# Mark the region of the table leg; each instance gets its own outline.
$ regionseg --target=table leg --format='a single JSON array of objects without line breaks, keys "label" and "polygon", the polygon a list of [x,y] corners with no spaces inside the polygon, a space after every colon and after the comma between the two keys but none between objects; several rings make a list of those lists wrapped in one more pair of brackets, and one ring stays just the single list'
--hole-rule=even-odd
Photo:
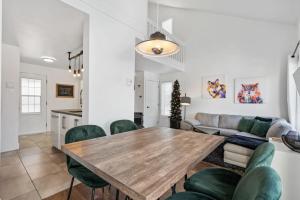
[{"label": "table leg", "polygon": [[174,184],[171,189],[172,189],[172,195],[176,194],[176,184]]}]

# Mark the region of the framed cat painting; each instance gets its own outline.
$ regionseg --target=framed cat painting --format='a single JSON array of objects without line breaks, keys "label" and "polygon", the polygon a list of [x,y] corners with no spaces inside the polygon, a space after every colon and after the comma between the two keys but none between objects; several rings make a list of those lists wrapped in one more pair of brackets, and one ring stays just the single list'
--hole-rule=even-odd
[{"label": "framed cat painting", "polygon": [[217,76],[213,76],[203,77],[202,82],[203,80],[202,87],[203,85],[202,92],[202,97],[205,99],[226,99],[227,97],[227,87],[224,75],[215,75]]},{"label": "framed cat painting", "polygon": [[240,104],[265,104],[267,101],[268,96],[267,91],[268,93],[267,84],[267,79],[262,77],[257,77],[255,78],[247,78],[235,79],[235,103]]}]

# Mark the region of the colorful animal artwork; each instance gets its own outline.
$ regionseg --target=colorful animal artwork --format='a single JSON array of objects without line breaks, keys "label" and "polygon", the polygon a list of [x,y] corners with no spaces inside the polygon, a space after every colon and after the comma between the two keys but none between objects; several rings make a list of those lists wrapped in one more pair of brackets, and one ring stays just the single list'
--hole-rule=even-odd
[{"label": "colorful animal artwork", "polygon": [[239,103],[244,104],[261,104],[264,102],[262,96],[260,95],[262,95],[259,87],[259,83],[254,83],[252,84],[241,84],[241,88],[237,95],[237,100],[238,98]]},{"label": "colorful animal artwork", "polygon": [[227,87],[225,79],[225,75],[214,75],[216,76],[212,76],[204,77],[202,79],[202,98],[207,99],[223,99],[227,98]]},{"label": "colorful animal artwork", "polygon": [[219,82],[221,81],[217,78],[218,79],[216,79],[212,81],[208,81],[207,84],[207,90],[208,94],[212,97],[210,98],[217,99],[226,98],[226,85]]}]

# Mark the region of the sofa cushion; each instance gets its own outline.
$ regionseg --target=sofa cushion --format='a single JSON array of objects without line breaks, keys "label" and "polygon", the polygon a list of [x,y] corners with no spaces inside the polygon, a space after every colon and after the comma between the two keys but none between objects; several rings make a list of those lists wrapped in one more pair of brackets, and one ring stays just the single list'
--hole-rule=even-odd
[{"label": "sofa cushion", "polygon": [[205,126],[200,125],[196,126],[193,127],[200,130],[201,128],[205,129],[218,130],[220,129],[216,127]]},{"label": "sofa cushion", "polygon": [[219,121],[219,115],[215,114],[201,113],[197,113],[195,119],[199,121],[201,125],[211,127],[218,127]]},{"label": "sofa cushion", "polygon": [[250,132],[253,125],[255,121],[256,120],[252,119],[243,117],[242,118],[239,123],[238,128],[239,131],[242,132],[248,132],[248,133]]},{"label": "sofa cushion", "polygon": [[238,153],[228,152],[230,151],[225,151],[224,154],[224,159],[227,159],[241,163],[243,163],[247,165],[248,162],[250,158],[250,156],[246,156]]},{"label": "sofa cushion", "polygon": [[232,165],[239,166],[239,167],[246,168],[246,164],[245,163],[241,163],[236,161],[229,160],[231,159],[224,158],[224,162]]},{"label": "sofa cushion", "polygon": [[271,122],[267,122],[258,120],[255,120],[254,124],[250,132],[250,133],[260,137],[265,137],[271,125]]},{"label": "sofa cushion", "polygon": [[230,129],[236,129],[237,131],[239,123],[242,117],[243,116],[237,115],[228,115],[222,114],[221,116],[220,114],[219,123],[219,128]]},{"label": "sofa cushion", "polygon": [[281,120],[276,120],[276,122],[272,124],[267,133],[266,136],[267,139],[271,137],[281,137],[282,135],[286,135],[289,131],[293,129],[292,127],[286,120],[280,119]]},{"label": "sofa cushion", "polygon": [[218,128],[219,132],[220,130],[220,135],[223,136],[229,136],[234,135],[240,132],[234,129],[228,129],[222,128]]},{"label": "sofa cushion", "polygon": [[250,157],[253,153],[254,150],[238,145],[229,143],[226,143],[224,146],[224,151],[226,151],[236,153],[243,155],[248,156]]}]

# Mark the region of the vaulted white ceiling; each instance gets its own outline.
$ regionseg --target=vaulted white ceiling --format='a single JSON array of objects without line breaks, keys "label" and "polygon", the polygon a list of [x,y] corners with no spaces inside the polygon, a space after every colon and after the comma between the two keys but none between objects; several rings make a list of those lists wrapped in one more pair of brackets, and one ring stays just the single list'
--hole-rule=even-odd
[{"label": "vaulted white ceiling", "polygon": [[[65,4],[59,0],[3,0],[3,42],[7,44],[15,45],[20,47],[21,55],[21,60],[28,63],[57,67],[62,68],[66,68],[68,63],[67,56],[67,52],[82,47],[83,39],[83,25],[85,17],[85,14]],[[57,61],[48,65],[39,58],[42,56],[50,56],[55,57]]]},{"label": "vaulted white ceiling", "polygon": [[160,4],[172,7],[188,9],[192,9],[207,12],[211,12],[219,14],[234,16],[259,20],[263,20],[276,22],[281,23],[296,24],[298,19],[300,15],[300,4],[299,0],[149,0],[153,3],[159,2]]}]

